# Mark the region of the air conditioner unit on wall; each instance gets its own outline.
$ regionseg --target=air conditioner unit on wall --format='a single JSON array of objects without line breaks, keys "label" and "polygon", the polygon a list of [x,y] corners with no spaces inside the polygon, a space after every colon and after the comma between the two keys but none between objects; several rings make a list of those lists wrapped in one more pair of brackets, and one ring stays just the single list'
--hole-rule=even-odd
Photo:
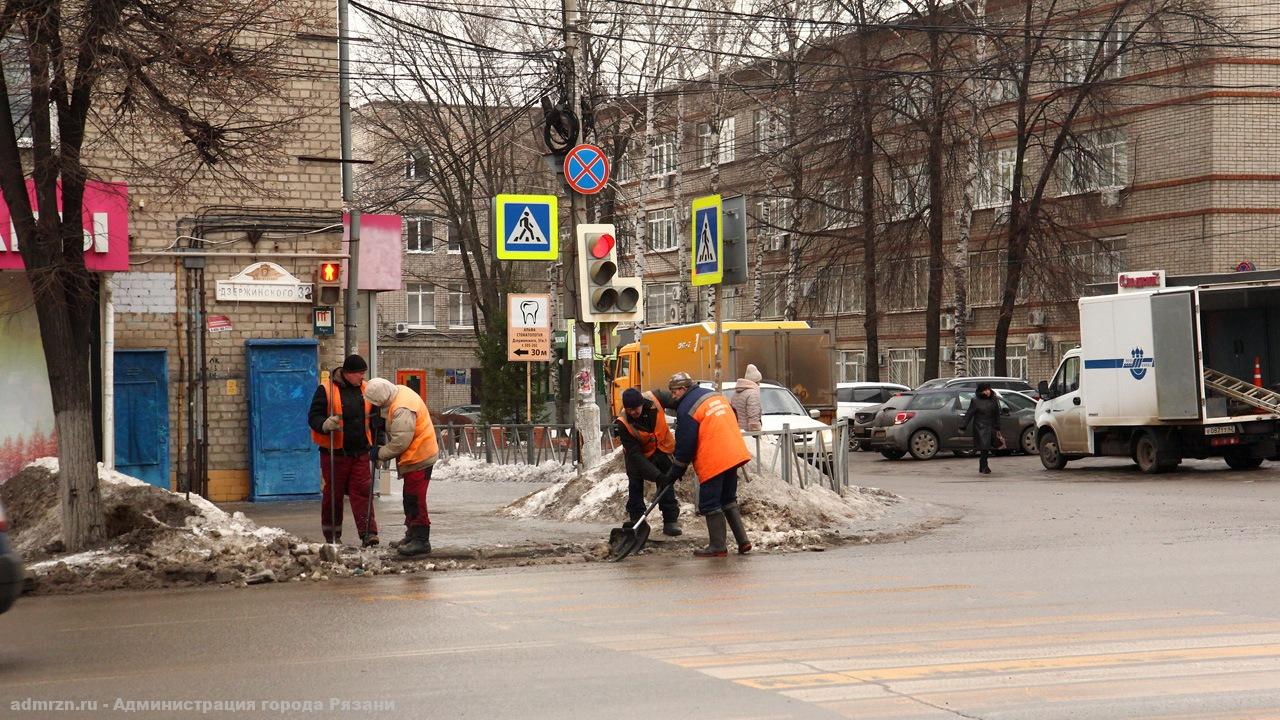
[{"label": "air conditioner unit on wall", "polygon": [[940,315],[940,330],[947,331],[954,330],[955,326],[955,317],[953,313],[949,312],[945,312]]},{"label": "air conditioner unit on wall", "polygon": [[955,352],[954,347],[948,346],[943,346],[940,350],[941,354],[940,358],[942,362],[953,362],[955,358]]},{"label": "air conditioner unit on wall", "polygon": [[669,189],[672,185],[673,175],[663,175],[656,178],[655,184],[658,189]]},{"label": "air conditioner unit on wall", "polygon": [[816,296],[817,286],[816,280],[804,280],[801,289],[801,295],[806,298],[813,298]]},{"label": "air conditioner unit on wall", "polygon": [[395,325],[395,334],[397,338],[407,337],[409,333],[409,326],[407,322],[397,322]]},{"label": "air conditioner unit on wall", "polygon": [[1026,339],[1027,349],[1030,351],[1043,352],[1047,350],[1049,345],[1047,333],[1035,333],[1028,335]]},{"label": "air conditioner unit on wall", "polygon": [[666,322],[673,324],[679,322],[679,305],[671,304],[666,309]]},{"label": "air conditioner unit on wall", "polygon": [[1043,310],[1030,310],[1028,314],[1029,322],[1030,325],[1038,327],[1044,327],[1047,323],[1046,312]]},{"label": "air conditioner unit on wall", "polygon": [[1007,205],[997,207],[993,211],[993,225],[1003,225],[1008,224],[1011,214],[1011,207]]},{"label": "air conditioner unit on wall", "polygon": [[1103,207],[1112,208],[1118,208],[1122,206],[1121,187],[1106,187],[1099,190],[1100,202]]}]

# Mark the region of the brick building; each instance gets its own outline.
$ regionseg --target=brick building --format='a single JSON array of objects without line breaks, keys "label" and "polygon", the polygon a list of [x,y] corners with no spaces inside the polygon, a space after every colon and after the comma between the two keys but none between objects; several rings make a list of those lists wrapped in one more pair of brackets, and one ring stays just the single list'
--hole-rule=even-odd
[{"label": "brick building", "polygon": [[[102,440],[101,454],[122,470],[164,487],[204,491],[214,501],[319,493],[319,474],[304,415],[317,378],[342,361],[341,305],[332,319],[338,334],[318,337],[313,333],[312,279],[319,262],[341,257],[343,227],[340,178],[336,22],[330,6],[313,0],[297,0],[316,22],[289,42],[289,74],[284,93],[259,111],[286,122],[280,165],[241,168],[243,184],[207,171],[196,172],[176,193],[174,180],[139,174],[129,159],[97,150],[89,162],[117,192],[111,210],[127,216],[127,225],[112,226],[109,243],[129,249],[127,266],[100,275],[101,344],[93,351]],[[169,147],[155,137],[140,137],[127,150],[145,162],[164,157]],[[30,292],[22,273],[0,273],[0,283],[18,299]],[[24,381],[43,382],[44,402],[49,402],[42,358],[26,367]],[[46,411],[37,400],[20,410],[38,424]],[[248,364],[257,342],[264,362],[255,371]],[[273,357],[274,348],[291,353]],[[269,380],[277,369],[282,381]],[[262,341],[281,341],[277,348]]]},{"label": "brick building", "polygon": [[[858,186],[838,154],[829,152],[831,136],[852,122],[847,95],[811,92],[790,106],[768,90],[773,60],[736,71],[719,87],[705,78],[663,90],[655,108],[656,127],[621,160],[614,219],[633,237],[644,235],[644,258],[630,257],[644,267],[648,323],[700,321],[708,316],[707,297],[688,288],[689,202],[713,191],[748,197],[750,282],[725,290],[725,319],[780,318],[793,295],[798,318],[836,331],[840,380],[863,380],[868,362],[878,362],[881,378],[914,385],[924,380],[925,306],[929,260],[925,238],[919,149],[902,140],[904,122],[888,109],[876,117],[888,157],[876,158],[875,182],[883,235],[906,238],[880,254],[875,268],[862,266]],[[1080,124],[1079,144],[1050,180],[1047,201],[1065,227],[1058,245],[1027,262],[1059,265],[1060,283],[1036,279],[1019,294],[1008,345],[1009,372],[1035,381],[1049,377],[1062,351],[1079,339],[1074,300],[1090,282],[1111,280],[1122,269],[1165,269],[1171,274],[1227,272],[1246,262],[1259,269],[1280,267],[1275,217],[1279,214],[1275,96],[1279,54],[1269,46],[1233,40],[1178,57],[1152,49],[1120,52],[1100,76],[1110,84],[1107,106]],[[1014,140],[1006,124],[1015,109],[1006,82],[993,81],[981,161],[983,172],[969,255],[969,373],[991,373],[994,333],[1005,271],[1005,229]],[[1066,48],[1043,73],[1041,92],[1073,82],[1072,52],[1111,43],[1135,21],[1125,17],[1102,33],[1109,9],[1080,4],[1053,34]],[[952,218],[962,199],[963,182],[951,181],[944,197],[942,374],[950,374],[951,268],[958,228]],[[917,102],[923,67],[896,59],[882,98],[887,109]],[[875,273],[879,308],[879,357],[866,358],[864,274]],[[1216,10],[1245,39],[1265,26],[1241,0],[1218,0]],[[872,40],[880,57],[903,57],[912,28],[908,22]],[[849,36],[805,56],[802,74],[856,41]],[[991,2],[991,26],[1016,25],[1016,6]],[[794,185],[784,165],[788,151],[800,156]],[[711,133],[715,115],[723,117],[718,138]],[[954,145],[947,163],[960,160]],[[810,75],[800,86],[819,86]]]}]

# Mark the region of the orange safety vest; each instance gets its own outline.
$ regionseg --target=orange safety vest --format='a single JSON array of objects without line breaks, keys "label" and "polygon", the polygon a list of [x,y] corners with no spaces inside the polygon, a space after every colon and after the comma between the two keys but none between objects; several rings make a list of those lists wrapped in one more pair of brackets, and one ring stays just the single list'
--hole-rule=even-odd
[{"label": "orange safety vest", "polygon": [[395,394],[391,400],[387,413],[387,421],[389,425],[398,409],[405,408],[414,412],[416,421],[413,439],[409,446],[397,459],[397,465],[411,465],[424,462],[438,454],[438,443],[428,408],[418,393],[405,385],[397,385]]},{"label": "orange safety vest", "polygon": [[742,466],[752,458],[743,438],[730,402],[721,394],[711,393],[698,400],[689,414],[698,424],[698,443],[692,464],[701,484],[729,470]]},{"label": "orange safety vest", "polygon": [[650,432],[640,430],[632,425],[625,411],[617,418],[626,428],[630,434],[640,442],[645,458],[652,457],[658,449],[667,454],[671,454],[675,448],[675,439],[669,428],[661,403],[650,391],[642,392],[643,397],[652,402],[657,408],[654,430]]},{"label": "orange safety vest", "polygon": [[[321,383],[326,389],[326,395],[328,399],[329,415],[335,415],[342,416],[343,411],[342,406],[341,393],[336,391],[331,379]],[[322,448],[328,449],[330,434],[317,432],[312,430],[312,441]],[[373,443],[368,419],[372,411],[372,404],[366,399],[364,403],[366,437],[371,447]],[[332,434],[334,441],[334,449],[339,450],[343,448],[344,442],[344,434],[341,428]],[[360,388],[362,396],[365,388],[365,384],[362,380]]]}]

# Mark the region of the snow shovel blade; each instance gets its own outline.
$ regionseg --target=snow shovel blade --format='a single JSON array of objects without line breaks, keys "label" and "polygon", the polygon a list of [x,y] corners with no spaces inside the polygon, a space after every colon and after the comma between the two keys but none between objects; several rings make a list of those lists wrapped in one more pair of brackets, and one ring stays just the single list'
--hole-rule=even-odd
[{"label": "snow shovel blade", "polygon": [[642,549],[650,534],[650,527],[647,518],[643,518],[631,527],[614,528],[611,532],[610,540],[611,562],[618,562],[633,553]]}]

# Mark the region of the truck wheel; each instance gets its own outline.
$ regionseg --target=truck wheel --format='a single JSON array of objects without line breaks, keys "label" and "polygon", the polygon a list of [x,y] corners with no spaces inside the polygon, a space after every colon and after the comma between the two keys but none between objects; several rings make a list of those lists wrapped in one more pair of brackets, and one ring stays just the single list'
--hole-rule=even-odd
[{"label": "truck wheel", "polygon": [[909,451],[913,458],[919,460],[930,460],[938,454],[940,442],[937,435],[930,430],[921,429],[911,435],[908,442]]},{"label": "truck wheel", "polygon": [[1021,436],[1021,448],[1024,453],[1028,455],[1033,455],[1037,454],[1036,430],[1034,424],[1024,429]]},{"label": "truck wheel", "polygon": [[1228,466],[1233,470],[1254,470],[1261,466],[1263,459],[1252,457],[1243,452],[1233,452],[1225,455],[1224,458]]},{"label": "truck wheel", "polygon": [[906,452],[896,449],[882,449],[880,452],[883,457],[889,460],[899,460],[905,456]]},{"label": "truck wheel", "polygon": [[1049,430],[1040,439],[1037,446],[1042,465],[1049,470],[1061,470],[1067,466],[1067,458],[1061,453],[1055,433]]},{"label": "truck wheel", "polygon": [[1158,461],[1159,444],[1155,435],[1150,432],[1145,432],[1139,437],[1134,446],[1133,457],[1142,473],[1151,474],[1163,473],[1176,467],[1176,463],[1172,465]]}]

